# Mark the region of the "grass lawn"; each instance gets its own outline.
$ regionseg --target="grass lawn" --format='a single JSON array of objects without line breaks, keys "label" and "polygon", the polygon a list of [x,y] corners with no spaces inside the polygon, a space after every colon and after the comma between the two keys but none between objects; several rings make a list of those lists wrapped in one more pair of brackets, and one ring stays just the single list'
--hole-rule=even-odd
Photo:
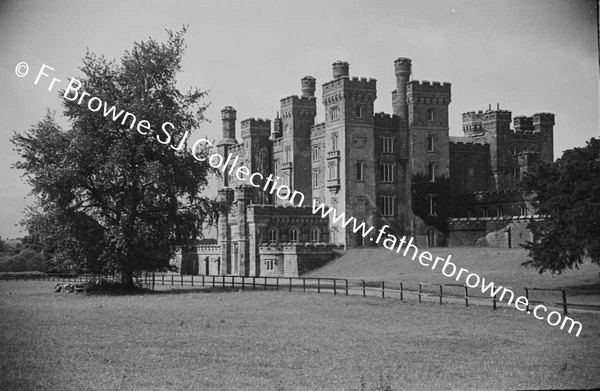
[{"label": "grass lawn", "polygon": [[483,390],[599,387],[600,380],[600,314],[589,313],[577,314],[584,327],[579,338],[512,309],[492,310],[486,307],[464,307],[457,305],[416,304],[412,302],[294,292],[210,292],[160,293],[126,296],[100,296],[52,292],[53,282],[1,281],[0,289],[0,390],[201,390],[205,389],[310,390],[360,390],[363,380],[369,390],[381,382],[399,390]]},{"label": "grass lawn", "polygon": [[[523,267],[521,263],[527,260],[527,251],[523,249],[473,248],[433,248],[429,250],[435,257],[447,258],[451,254],[450,260],[459,268],[464,268],[498,285],[514,288],[514,292],[519,295],[524,295],[523,287],[529,287],[553,289],[567,289],[568,302],[600,305],[600,267],[585,262],[579,270],[567,270],[563,274],[553,276],[547,273],[540,275],[535,269]],[[414,262],[410,257],[406,257],[384,248],[356,249],[347,251],[344,255],[325,266],[306,275],[308,277],[332,277],[356,279],[414,282],[424,282],[440,284],[456,283],[456,280],[444,276],[439,265],[433,270],[420,264],[417,258]],[[561,302],[561,292],[530,291],[530,298],[534,300]],[[464,273],[459,283],[464,284]],[[420,247],[419,251],[428,250]],[[477,294],[472,288],[472,295]]]}]

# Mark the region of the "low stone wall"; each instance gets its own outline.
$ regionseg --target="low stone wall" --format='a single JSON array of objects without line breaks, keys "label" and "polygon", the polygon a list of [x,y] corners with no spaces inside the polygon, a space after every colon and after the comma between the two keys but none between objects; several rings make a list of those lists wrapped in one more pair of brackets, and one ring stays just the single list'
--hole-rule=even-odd
[{"label": "low stone wall", "polygon": [[489,247],[508,248],[517,247],[526,242],[532,240],[532,234],[527,228],[529,221],[537,216],[525,216],[521,217],[479,218],[469,218],[451,219],[449,222],[449,246],[456,247]]}]

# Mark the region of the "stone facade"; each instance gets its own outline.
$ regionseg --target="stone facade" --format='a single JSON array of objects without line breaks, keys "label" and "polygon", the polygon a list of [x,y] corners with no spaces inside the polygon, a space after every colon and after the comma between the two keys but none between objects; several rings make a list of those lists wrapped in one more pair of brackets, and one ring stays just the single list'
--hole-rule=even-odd
[{"label": "stone facade", "polygon": [[[430,245],[465,244],[473,245],[478,239],[512,224],[510,217],[531,213],[521,192],[513,191],[523,173],[532,169],[539,160],[552,161],[554,114],[545,113],[515,117],[512,130],[512,112],[498,109],[463,114],[463,137],[450,137],[448,126],[448,108],[451,101],[451,83],[410,80],[413,66],[409,58],[400,58],[393,62],[397,88],[392,93],[392,114],[374,113],[374,103],[377,97],[376,79],[350,77],[348,63],[339,61],[333,64],[332,80],[322,85],[322,102],[326,122],[314,124],[317,112],[316,81],[311,75],[301,79],[301,96],[294,95],[281,99],[279,112],[274,121],[253,118],[241,121],[241,142],[236,139],[236,110],[228,105],[222,111],[223,135],[216,150],[223,158],[231,154],[252,173],[260,173],[262,178],[255,187],[226,173],[219,180],[219,198],[231,205],[230,211],[219,218],[219,245],[199,247],[183,255],[182,270],[205,274],[264,276],[268,275],[295,276],[331,259],[333,248],[372,245],[372,239],[353,232],[352,227],[312,214],[312,201],[323,203],[341,213],[377,228],[388,225],[390,234],[414,236],[417,243]],[[279,192],[265,191],[262,187],[269,175],[289,191],[303,195],[302,206],[294,208]],[[493,217],[501,222],[473,221],[471,226],[463,221]],[[488,240],[490,245],[503,245],[497,234]]]}]

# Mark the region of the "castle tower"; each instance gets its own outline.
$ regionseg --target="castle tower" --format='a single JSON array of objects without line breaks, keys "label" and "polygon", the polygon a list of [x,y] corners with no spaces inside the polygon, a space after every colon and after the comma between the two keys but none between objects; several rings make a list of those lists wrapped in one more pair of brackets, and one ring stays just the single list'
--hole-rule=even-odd
[{"label": "castle tower", "polygon": [[[229,221],[229,214],[228,212],[220,214],[218,222],[218,240],[220,247],[220,263],[218,273],[220,275],[225,275],[230,273],[231,267],[230,263],[232,251],[231,232],[231,221]],[[234,190],[228,187],[218,189],[218,200],[229,205],[234,201]]]},{"label": "castle tower", "polygon": [[411,59],[403,57],[401,57],[394,61],[396,80],[396,90],[392,92],[392,97],[393,113],[401,118],[401,122],[407,123],[408,117],[407,90],[407,83],[409,82],[412,71]]},{"label": "castle tower", "polygon": [[[314,95],[316,79],[310,75],[301,79],[301,86],[302,96],[294,95],[281,99],[280,106],[282,128],[281,139],[278,143],[275,159],[275,164],[281,185],[288,186],[292,191],[297,191],[303,194],[310,203],[312,197],[311,174],[306,165],[310,166],[311,152],[310,144],[311,130],[316,114],[316,99]],[[276,203],[281,204],[285,201],[275,198]]]},{"label": "castle tower", "polygon": [[554,161],[553,146],[553,129],[555,122],[555,116],[551,113],[537,113],[533,115],[533,122],[534,132],[539,132],[540,136],[540,159],[543,161],[550,162]]},{"label": "castle tower", "polygon": [[[222,122],[222,138],[216,145],[218,153],[225,158],[228,156],[229,147],[237,144],[235,132],[236,134],[236,111],[232,106],[227,106],[221,110]],[[223,175],[223,177],[219,176],[217,181],[219,189],[230,185],[227,175]]]},{"label": "castle tower", "polygon": [[[373,220],[377,213],[375,177],[377,171],[375,155],[375,141],[373,136],[374,122],[374,102],[377,96],[375,79],[349,77],[349,66],[347,62],[337,61],[332,66],[333,80],[324,84],[322,97],[325,108],[324,134],[321,143],[324,156],[323,166],[318,168],[313,165],[313,169],[320,169],[326,189],[321,192],[325,204],[334,208],[339,213],[345,212],[347,216],[353,216],[370,224],[374,224]],[[350,247],[361,245],[362,237],[352,232],[351,228],[329,222],[332,241],[336,243],[343,243]]]},{"label": "castle tower", "polygon": [[254,188],[249,185],[241,185],[235,188],[235,197],[237,213],[237,238],[233,238],[234,247],[232,253],[232,263],[231,274],[240,275],[244,276],[248,274],[250,267],[250,257],[249,236],[250,232],[248,224],[247,208],[254,195]]},{"label": "castle tower", "polygon": [[[241,122],[241,135],[245,153],[245,160],[244,164],[248,168],[250,173],[259,173],[263,176],[263,180],[255,179],[256,184],[264,185],[266,179],[271,173],[271,145],[269,140],[271,129],[271,121],[267,119],[260,119],[250,118]],[[249,198],[255,203],[264,204],[270,203],[271,198],[269,192],[263,191],[262,186],[246,189],[253,195]]]}]

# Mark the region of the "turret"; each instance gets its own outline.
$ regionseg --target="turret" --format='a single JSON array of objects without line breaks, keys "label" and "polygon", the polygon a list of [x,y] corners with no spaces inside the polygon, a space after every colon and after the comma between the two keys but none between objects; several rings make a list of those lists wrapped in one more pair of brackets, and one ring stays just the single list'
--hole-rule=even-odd
[{"label": "turret", "polygon": [[232,106],[227,106],[222,109],[221,113],[222,117],[222,131],[223,139],[220,145],[224,141],[234,141],[227,144],[236,144],[235,137],[236,139],[235,121],[236,123],[236,111]]},{"label": "turret", "polygon": [[333,79],[337,79],[344,76],[349,76],[349,63],[347,62],[337,61],[332,64],[333,70]]},{"label": "turret", "polygon": [[411,73],[411,59],[403,57],[397,59],[394,63],[396,79],[396,90],[392,92],[393,113],[397,115],[401,118],[401,122],[406,122],[408,117],[407,92],[407,83],[410,79]]},{"label": "turret", "polygon": [[301,84],[302,96],[305,97],[314,97],[314,95],[316,87],[316,80],[314,77],[310,76],[305,76],[305,77],[301,79]]}]

